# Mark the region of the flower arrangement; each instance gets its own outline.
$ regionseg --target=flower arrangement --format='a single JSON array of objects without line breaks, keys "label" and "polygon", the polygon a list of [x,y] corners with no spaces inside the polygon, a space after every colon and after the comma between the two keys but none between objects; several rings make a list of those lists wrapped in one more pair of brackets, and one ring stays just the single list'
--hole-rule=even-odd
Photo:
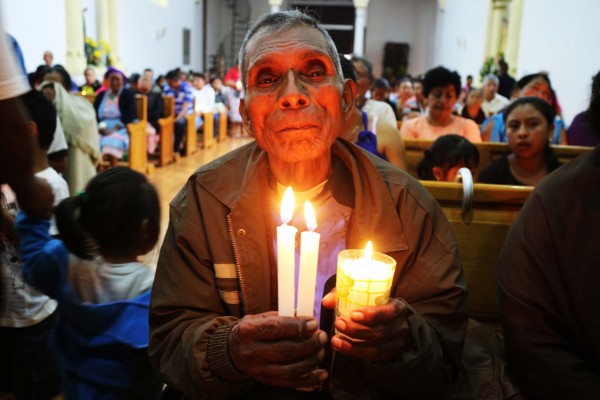
[{"label": "flower arrangement", "polygon": [[84,46],[87,63],[88,65],[99,66],[111,66],[112,62],[110,55],[110,46],[104,41],[100,41],[99,44],[91,38],[86,37]]}]

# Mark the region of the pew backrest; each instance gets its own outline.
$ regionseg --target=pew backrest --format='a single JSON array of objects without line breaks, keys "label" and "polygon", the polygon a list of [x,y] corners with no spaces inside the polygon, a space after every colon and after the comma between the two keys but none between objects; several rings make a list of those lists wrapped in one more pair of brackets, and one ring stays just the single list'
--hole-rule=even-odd
[{"label": "pew backrest", "polygon": [[[416,139],[404,139],[407,167],[409,173],[417,178],[417,167],[419,163],[423,159],[424,151],[430,147],[433,142],[432,140]],[[510,148],[506,143],[492,142],[482,142],[480,143],[473,143],[479,152],[480,159],[478,169],[479,172],[494,159],[510,153]],[[594,147],[562,145],[550,145],[561,163],[565,163],[582,154],[591,151]]]},{"label": "pew backrest", "polygon": [[136,94],[136,104],[138,119],[141,121],[147,121],[148,119],[148,115],[147,96],[142,94]]},{"label": "pew backrest", "polygon": [[169,95],[163,95],[163,112],[162,116],[164,117],[175,116],[175,104],[174,97]]},{"label": "pew backrest", "polygon": [[420,181],[423,185],[435,198],[443,210],[457,239],[459,250],[469,294],[468,305],[469,317],[495,328],[501,327],[501,318],[496,277],[496,263],[509,228],[532,191],[534,187],[480,184],[474,184],[472,210],[466,214],[462,212],[463,190],[462,184],[458,183],[430,181]]}]

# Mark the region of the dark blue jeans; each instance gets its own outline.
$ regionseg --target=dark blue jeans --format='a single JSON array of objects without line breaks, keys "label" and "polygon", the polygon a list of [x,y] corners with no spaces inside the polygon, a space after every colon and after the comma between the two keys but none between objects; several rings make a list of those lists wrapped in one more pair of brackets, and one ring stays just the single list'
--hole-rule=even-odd
[{"label": "dark blue jeans", "polygon": [[174,152],[178,152],[182,155],[186,154],[185,153],[185,145],[186,145],[185,141],[187,129],[187,118],[182,118],[175,121],[174,126]]}]

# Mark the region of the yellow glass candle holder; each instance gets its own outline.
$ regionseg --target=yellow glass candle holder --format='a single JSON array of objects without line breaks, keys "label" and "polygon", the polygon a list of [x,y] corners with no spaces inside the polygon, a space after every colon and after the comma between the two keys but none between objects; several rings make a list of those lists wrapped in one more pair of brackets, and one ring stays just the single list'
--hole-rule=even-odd
[{"label": "yellow glass candle holder", "polygon": [[364,249],[349,249],[341,251],[338,255],[338,259],[336,283],[337,304],[336,309],[336,316],[349,317],[353,310],[367,306],[380,305],[388,302],[396,265],[396,261],[391,257],[382,253],[373,252],[370,258],[369,251]]}]

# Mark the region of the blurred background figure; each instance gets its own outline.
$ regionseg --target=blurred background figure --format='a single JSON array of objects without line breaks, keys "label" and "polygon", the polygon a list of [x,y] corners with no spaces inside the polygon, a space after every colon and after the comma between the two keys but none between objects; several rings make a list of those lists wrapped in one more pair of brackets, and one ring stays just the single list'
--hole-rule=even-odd
[{"label": "blurred background figure", "polygon": [[569,145],[586,146],[597,146],[600,142],[600,138],[599,133],[592,126],[600,126],[600,70],[592,79],[591,91],[589,105],[588,109],[576,115],[567,131],[567,140]]},{"label": "blurred background figure", "polygon": [[89,67],[84,70],[85,83],[78,89],[82,94],[91,96],[95,94],[95,92],[99,89],[101,85],[96,76],[94,69]]},{"label": "blurred background figure", "polygon": [[484,100],[484,98],[481,90],[473,88],[468,93],[466,98],[465,105],[462,109],[461,116],[473,120],[476,124],[480,125],[486,120],[486,116],[482,108],[482,104]]},{"label": "blurred background figure", "polygon": [[54,66],[53,65],[53,53],[49,51],[45,51],[43,54],[43,60],[45,64],[46,65],[50,67]]}]

